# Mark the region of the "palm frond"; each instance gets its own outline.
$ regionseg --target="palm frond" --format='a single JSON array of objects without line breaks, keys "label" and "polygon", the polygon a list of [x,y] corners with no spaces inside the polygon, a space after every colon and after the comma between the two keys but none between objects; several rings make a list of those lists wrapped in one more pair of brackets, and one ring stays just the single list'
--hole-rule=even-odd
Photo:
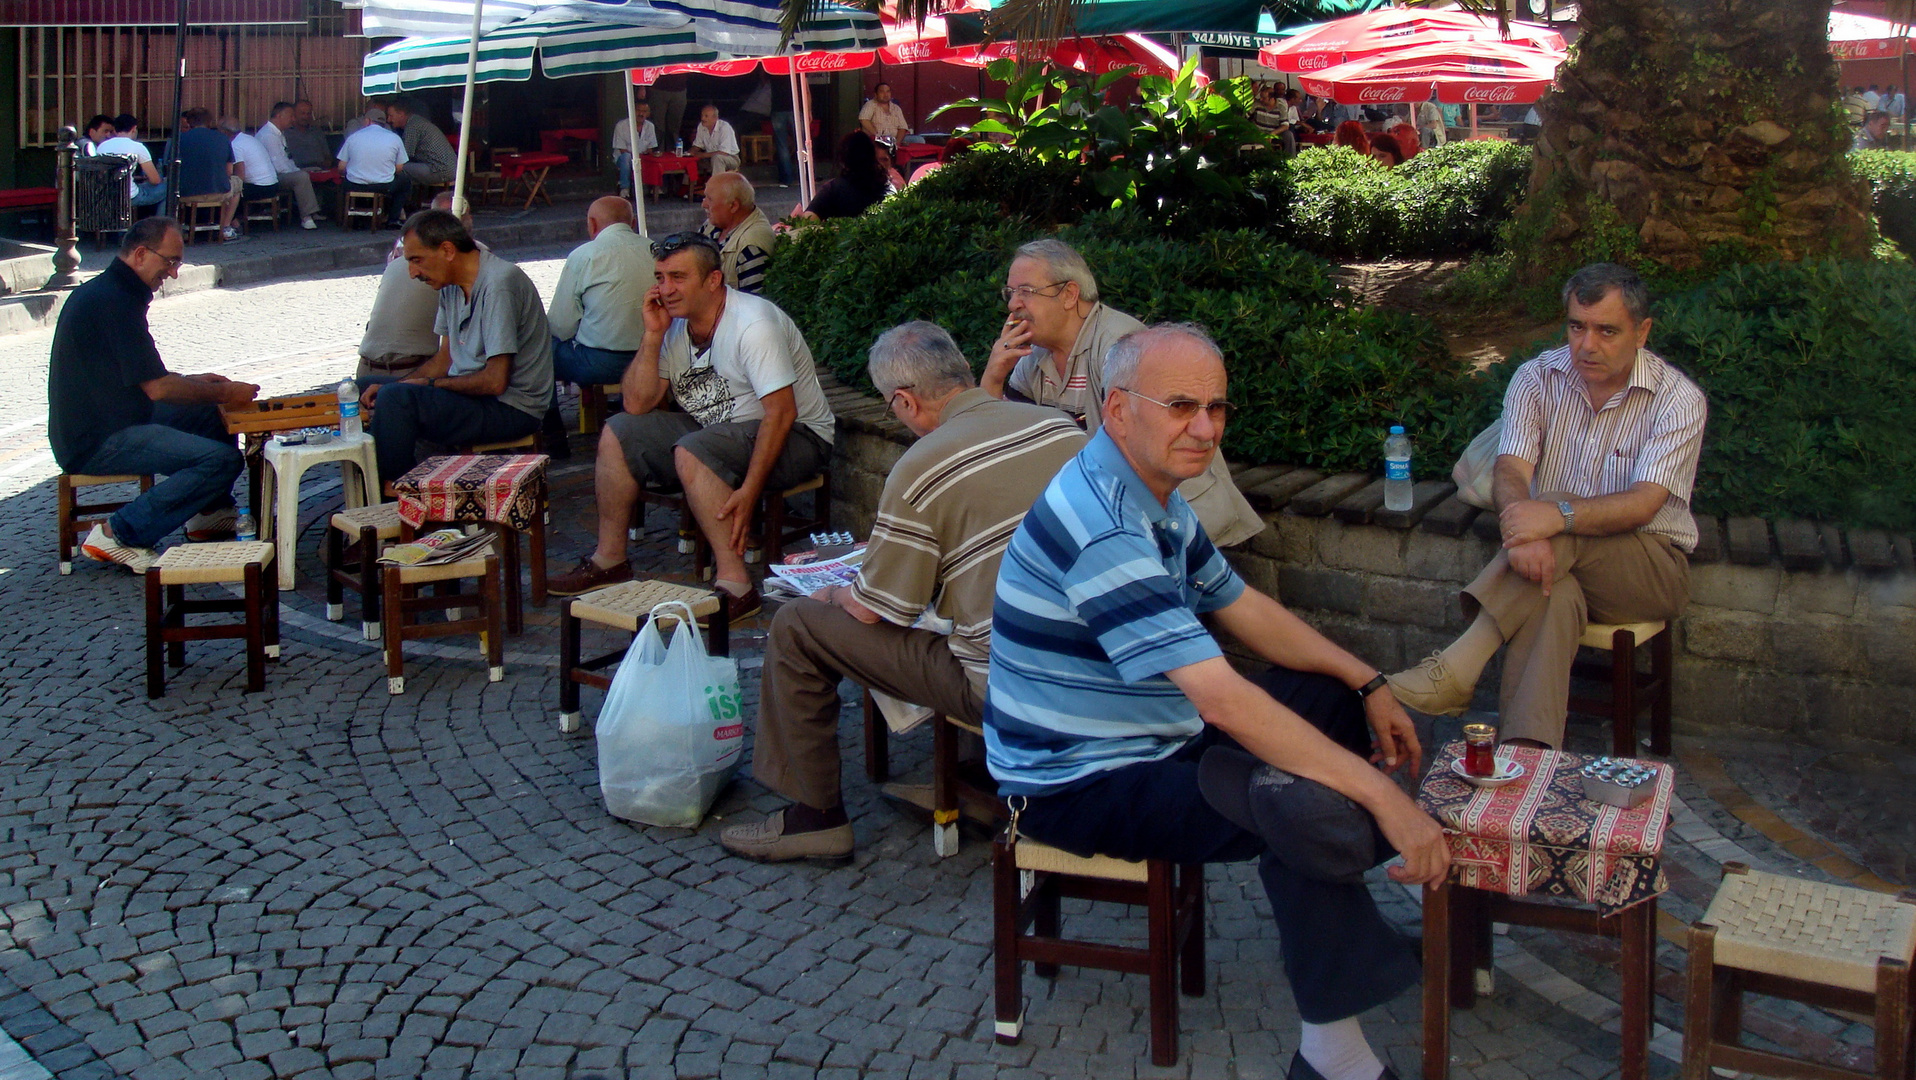
[{"label": "palm frond", "polygon": [[1077,12],[1084,0],[1007,0],[986,18],[985,25],[988,36],[1009,36],[1018,42],[1020,55],[1043,55],[1056,41],[1074,36]]},{"label": "palm frond", "polygon": [[[808,17],[826,15],[828,4],[834,0],[780,0],[780,50],[785,49]],[[841,6],[857,8],[878,15],[882,0],[835,0]],[[900,0],[898,6],[901,11],[909,4],[933,8],[942,0]],[[921,15],[919,21],[921,25],[923,20]]]}]

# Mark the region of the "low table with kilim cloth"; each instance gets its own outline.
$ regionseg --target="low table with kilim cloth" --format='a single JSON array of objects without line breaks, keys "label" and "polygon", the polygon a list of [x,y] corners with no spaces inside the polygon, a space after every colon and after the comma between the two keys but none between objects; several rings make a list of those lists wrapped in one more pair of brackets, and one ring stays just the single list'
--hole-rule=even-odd
[{"label": "low table with kilim cloth", "polygon": [[1660,861],[1674,788],[1674,771],[1666,764],[1644,762],[1656,770],[1651,798],[1628,810],[1585,799],[1580,772],[1591,756],[1516,746],[1499,747],[1498,756],[1524,766],[1524,776],[1500,788],[1476,788],[1451,772],[1464,747],[1460,741],[1443,747],[1419,790],[1418,804],[1443,825],[1453,864],[1447,886],[1424,889],[1424,1077],[1440,1080],[1447,1076],[1450,1008],[1472,1006],[1481,984],[1489,987],[1492,921],[1619,938],[1621,946],[1621,1075],[1626,1080],[1646,1077],[1652,1018],[1656,897],[1669,888]]},{"label": "low table with kilim cloth", "polygon": [[516,634],[523,630],[523,606],[519,582],[518,532],[529,537],[532,603],[540,605],[546,602],[545,531],[548,456],[541,454],[507,455],[467,454],[429,457],[389,485],[398,500],[403,540],[410,541],[416,531],[430,524],[460,525],[482,524],[493,530],[501,540],[501,564],[505,579],[507,631]]}]

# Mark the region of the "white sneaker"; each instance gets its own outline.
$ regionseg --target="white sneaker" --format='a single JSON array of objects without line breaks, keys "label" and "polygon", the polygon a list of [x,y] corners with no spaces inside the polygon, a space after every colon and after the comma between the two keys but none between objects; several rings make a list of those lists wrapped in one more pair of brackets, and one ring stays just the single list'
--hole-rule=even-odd
[{"label": "white sneaker", "polygon": [[248,238],[236,227],[232,226],[226,226],[222,231],[223,240],[230,242],[244,240]]},{"label": "white sneaker", "polygon": [[82,542],[81,549],[84,554],[97,561],[123,565],[136,574],[143,574],[158,558],[157,553],[150,549],[121,544],[115,539],[107,535],[103,525],[95,525]]},{"label": "white sneaker", "polygon": [[313,230],[317,229],[317,225],[315,219],[310,216],[302,220],[302,228],[306,230]]},{"label": "white sneaker", "polygon": [[197,514],[187,520],[184,527],[188,541],[201,542],[234,539],[238,517],[236,507],[226,507],[214,511]]}]

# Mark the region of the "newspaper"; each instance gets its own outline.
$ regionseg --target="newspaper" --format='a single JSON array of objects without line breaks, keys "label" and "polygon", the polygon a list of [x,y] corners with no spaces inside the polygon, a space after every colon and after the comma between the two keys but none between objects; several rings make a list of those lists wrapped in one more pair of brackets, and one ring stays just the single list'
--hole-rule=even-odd
[{"label": "newspaper", "polygon": [[853,551],[837,558],[795,565],[773,564],[768,567],[771,576],[766,579],[764,587],[767,592],[786,595],[807,596],[821,589],[839,585],[849,585],[855,580],[865,553],[864,545],[860,545]]},{"label": "newspaper", "polygon": [[377,559],[381,564],[407,567],[446,564],[484,556],[489,553],[493,537],[489,532],[479,531],[469,535],[462,530],[449,528],[436,531],[421,537],[410,543],[390,545]]}]

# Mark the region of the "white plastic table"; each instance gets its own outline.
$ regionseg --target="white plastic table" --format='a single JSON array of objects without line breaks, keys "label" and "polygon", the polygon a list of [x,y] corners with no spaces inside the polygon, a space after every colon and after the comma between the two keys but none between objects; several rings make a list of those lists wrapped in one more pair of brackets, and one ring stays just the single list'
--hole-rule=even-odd
[{"label": "white plastic table", "polygon": [[276,546],[280,589],[292,590],[295,583],[295,554],[298,534],[299,486],[304,472],[316,465],[337,460],[341,465],[341,478],[346,508],[355,508],[376,501],[380,484],[373,437],[365,432],[349,437],[336,437],[325,444],[286,444],[269,440],[262,452],[264,464],[260,497],[269,505],[258,508],[261,540],[272,540]]}]

